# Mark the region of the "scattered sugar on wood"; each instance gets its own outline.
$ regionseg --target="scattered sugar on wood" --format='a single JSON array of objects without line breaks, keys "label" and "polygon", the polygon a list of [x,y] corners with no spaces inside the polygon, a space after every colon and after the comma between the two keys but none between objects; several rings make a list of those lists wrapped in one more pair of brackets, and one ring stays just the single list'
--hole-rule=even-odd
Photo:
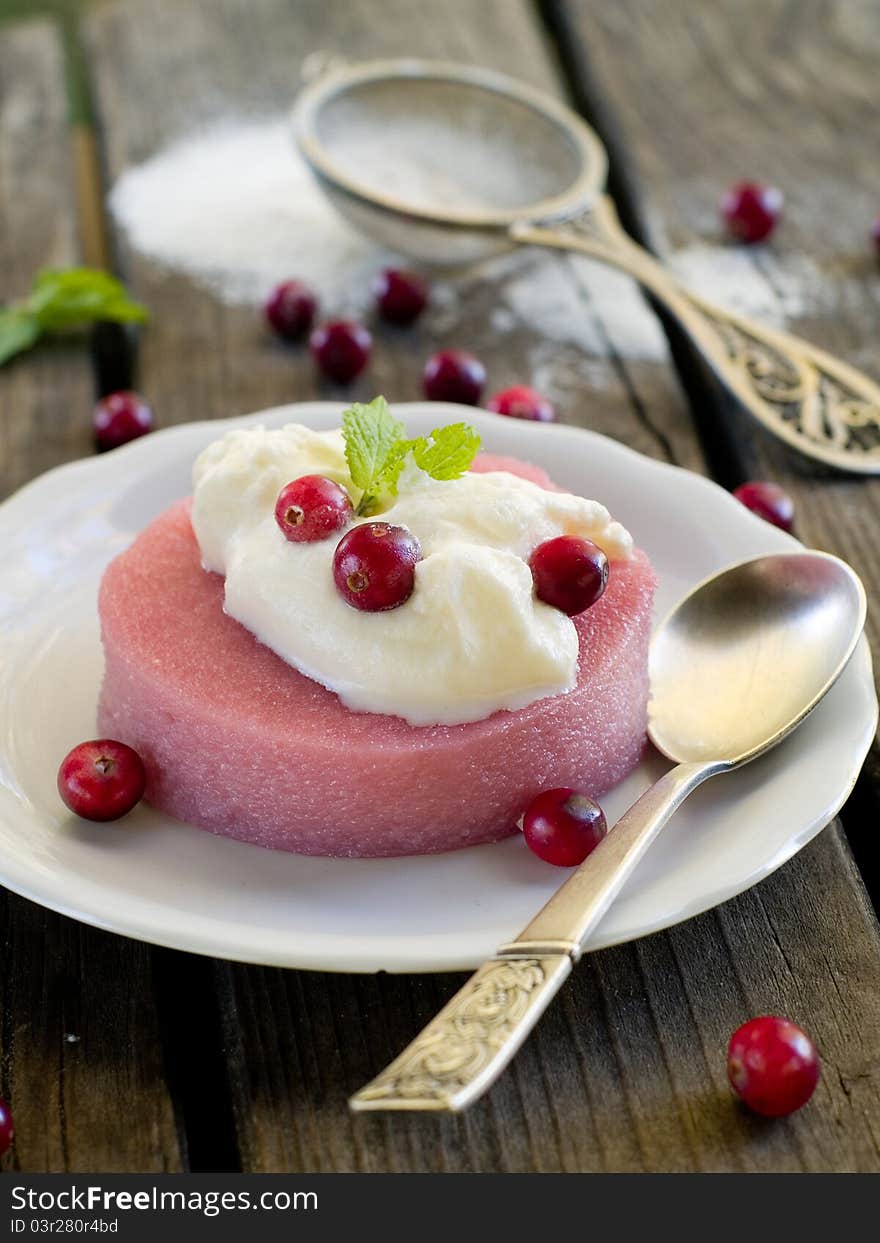
[{"label": "scattered sugar on wood", "polygon": [[[121,175],[109,197],[110,208],[133,249],[165,267],[184,272],[228,303],[258,305],[277,281],[294,275],[315,285],[326,314],[359,315],[369,306],[371,278],[382,265],[400,260],[353,230],[329,205],[296,151],[289,116],[260,119],[229,119],[179,140]],[[572,346],[594,361],[615,352],[620,358],[666,361],[669,353],[661,327],[630,277],[594,261],[524,250],[487,264],[471,275],[436,278],[428,328],[439,334],[454,331],[468,287],[474,280],[493,280],[499,293],[490,323],[498,333],[527,332],[533,339],[529,361],[532,370],[547,368],[546,345]],[[696,292],[773,327],[785,327],[791,320],[841,304],[845,285],[860,285],[854,277],[832,283],[807,256],[705,242],[672,253],[671,269]]]}]

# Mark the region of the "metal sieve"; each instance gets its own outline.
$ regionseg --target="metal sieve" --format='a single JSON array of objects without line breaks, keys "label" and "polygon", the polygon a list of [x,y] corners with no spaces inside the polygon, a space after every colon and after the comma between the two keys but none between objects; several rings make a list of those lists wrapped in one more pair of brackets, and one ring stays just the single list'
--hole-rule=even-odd
[{"label": "metal sieve", "polygon": [[583,254],[629,272],[675,316],[722,384],[772,433],[812,458],[846,470],[880,474],[880,387],[856,369],[792,335],[769,329],[693,294],[621,229],[612,201],[603,192],[608,160],[598,136],[580,117],[548,95],[504,75],[466,65],[406,59],[381,61],[331,68],[303,88],[296,105],[295,124],[299,149],[331,202],[357,228],[389,248],[434,265],[467,265],[521,245],[536,245]]}]

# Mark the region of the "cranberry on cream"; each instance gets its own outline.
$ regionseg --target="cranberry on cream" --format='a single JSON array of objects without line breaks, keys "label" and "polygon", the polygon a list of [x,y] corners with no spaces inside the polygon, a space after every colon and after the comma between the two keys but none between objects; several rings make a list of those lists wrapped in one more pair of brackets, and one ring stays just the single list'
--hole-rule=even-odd
[{"label": "cranberry on cream", "polygon": [[546,489],[504,471],[465,474],[454,480],[435,480],[411,464],[403,469],[396,495],[378,518],[410,532],[421,549],[411,596],[399,607],[373,614],[350,607],[334,582],[335,539],[291,544],[279,528],[274,511],[279,492],[290,481],[304,475],[322,475],[353,492],[340,431],[316,432],[296,424],[279,429],[237,429],[206,448],[195,464],[192,521],[205,569],[225,575],[225,610],[291,666],[335,692],[351,710],[398,715],[414,725],[455,724],[481,719],[500,709],[517,710],[537,700],[572,690],[577,681],[578,635],[571,617],[537,598],[528,560],[541,542],[565,535],[594,542],[611,560],[631,557],[632,539],[598,502]]}]

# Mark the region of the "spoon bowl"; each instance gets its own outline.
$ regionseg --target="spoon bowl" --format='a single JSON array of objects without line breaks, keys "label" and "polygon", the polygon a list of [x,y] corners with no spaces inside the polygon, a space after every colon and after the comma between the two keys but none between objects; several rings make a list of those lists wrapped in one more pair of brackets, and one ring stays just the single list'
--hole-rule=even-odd
[{"label": "spoon bowl", "polygon": [[865,623],[866,601],[862,583],[848,565],[827,553],[807,551],[764,556],[735,565],[698,584],[667,616],[652,642],[650,658],[651,697],[649,734],[656,747],[675,762],[725,761],[730,768],[746,762],[773,746],[802,721],[833,684],[851,656]]}]

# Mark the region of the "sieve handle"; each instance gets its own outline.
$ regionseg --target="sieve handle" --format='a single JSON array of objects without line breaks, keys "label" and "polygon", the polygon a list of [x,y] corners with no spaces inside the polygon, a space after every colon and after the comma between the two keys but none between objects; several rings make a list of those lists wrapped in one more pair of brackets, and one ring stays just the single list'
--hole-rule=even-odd
[{"label": "sieve handle", "polygon": [[836,468],[868,474],[880,473],[880,387],[857,369],[793,335],[770,329],[693,294],[657,260],[625,234],[611,200],[603,195],[586,213],[568,222],[520,223],[511,226],[511,236],[518,244],[530,244],[580,253],[618,267],[633,276],[676,318],[719,380],[751,414],[773,434],[806,455]]}]

